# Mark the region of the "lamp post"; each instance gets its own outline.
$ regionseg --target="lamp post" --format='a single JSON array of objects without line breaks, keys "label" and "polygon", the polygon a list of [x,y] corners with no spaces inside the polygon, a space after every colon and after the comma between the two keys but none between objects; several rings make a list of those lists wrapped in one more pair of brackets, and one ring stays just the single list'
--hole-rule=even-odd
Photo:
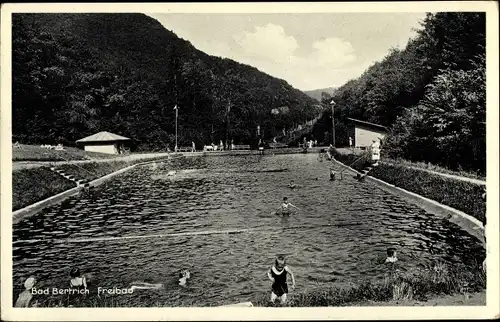
[{"label": "lamp post", "polygon": [[178,147],[177,143],[178,133],[178,108],[177,103],[174,108],[174,109],[176,112],[175,130],[175,147],[174,151],[177,152]]},{"label": "lamp post", "polygon": [[337,146],[336,145],[335,142],[335,130],[334,113],[334,107],[336,104],[334,100],[332,99],[330,102],[332,114],[332,137],[333,147]]}]

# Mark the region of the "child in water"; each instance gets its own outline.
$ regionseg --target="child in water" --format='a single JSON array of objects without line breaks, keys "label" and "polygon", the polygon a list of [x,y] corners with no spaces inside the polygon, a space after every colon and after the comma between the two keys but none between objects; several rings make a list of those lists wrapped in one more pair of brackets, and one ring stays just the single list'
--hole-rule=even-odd
[{"label": "child in water", "polygon": [[396,250],[393,248],[391,247],[387,249],[387,256],[388,256],[385,261],[385,263],[394,263],[398,260],[396,256]]},{"label": "child in water", "polygon": [[281,213],[283,215],[289,215],[291,211],[290,210],[289,208],[290,206],[295,208],[298,209],[297,207],[288,202],[288,198],[286,197],[283,198],[283,202],[282,204],[278,210],[277,214]]},{"label": "child in water", "polygon": [[287,279],[287,274],[290,274],[292,281],[292,291],[295,287],[295,281],[294,276],[292,272],[288,267],[285,260],[284,256],[278,256],[276,260],[274,265],[267,272],[268,277],[272,282],[272,286],[271,301],[273,304],[278,297],[283,305],[286,303],[288,290]]},{"label": "child in water", "polygon": [[297,187],[293,180],[292,179],[289,185],[290,190],[291,189],[295,189]]},{"label": "child in water", "polygon": [[71,288],[83,289],[87,289],[87,284],[86,277],[79,272],[81,271],[77,268],[73,268],[70,273],[71,281],[70,279],[70,284]]},{"label": "child in water", "polygon": [[187,281],[190,277],[190,271],[188,270],[183,270],[179,275],[179,285],[185,287],[187,283]]}]

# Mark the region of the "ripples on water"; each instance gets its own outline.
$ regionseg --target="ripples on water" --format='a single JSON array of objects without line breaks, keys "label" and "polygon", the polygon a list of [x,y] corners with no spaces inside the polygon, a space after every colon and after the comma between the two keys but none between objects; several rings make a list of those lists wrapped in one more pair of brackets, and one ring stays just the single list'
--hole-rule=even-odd
[{"label": "ripples on water", "polygon": [[[401,264],[408,268],[424,265],[438,259],[457,265],[471,266],[484,258],[484,251],[476,240],[453,224],[437,218],[366,182],[361,183],[347,175],[341,180],[329,182],[328,163],[318,163],[316,155],[297,155],[187,158],[135,168],[86,194],[71,198],[59,205],[49,208],[15,225],[13,235],[14,284],[20,286],[30,274],[36,275],[44,286],[65,287],[69,284],[69,269],[74,265],[93,276],[91,284],[106,287],[126,287],[133,281],[164,283],[166,288],[155,292],[159,302],[177,306],[195,305],[200,306],[254,300],[256,295],[271,288],[265,274],[277,254],[287,255],[289,264],[296,276],[298,290],[312,289],[334,284],[336,280],[354,280],[367,277],[376,278],[385,274],[378,261],[384,258],[387,247],[396,247]],[[244,233],[98,241],[73,243],[66,240],[107,237],[134,236],[248,228],[255,229]],[[301,209],[289,218],[281,218],[270,214],[280,206],[283,196]],[[192,273],[189,287],[181,290],[176,284],[177,272],[187,267]],[[300,187],[291,191],[286,185],[293,179]],[[145,292],[132,295],[139,306]]]}]

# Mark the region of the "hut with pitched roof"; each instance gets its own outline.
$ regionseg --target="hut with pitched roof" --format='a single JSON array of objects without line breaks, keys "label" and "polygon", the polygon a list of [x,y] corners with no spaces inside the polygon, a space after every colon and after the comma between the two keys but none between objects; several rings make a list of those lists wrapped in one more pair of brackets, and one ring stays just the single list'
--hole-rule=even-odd
[{"label": "hut with pitched roof", "polygon": [[102,153],[113,154],[122,154],[125,150],[125,144],[131,141],[131,139],[112,133],[105,131],[100,132],[76,141],[77,145],[83,146],[85,151]]}]

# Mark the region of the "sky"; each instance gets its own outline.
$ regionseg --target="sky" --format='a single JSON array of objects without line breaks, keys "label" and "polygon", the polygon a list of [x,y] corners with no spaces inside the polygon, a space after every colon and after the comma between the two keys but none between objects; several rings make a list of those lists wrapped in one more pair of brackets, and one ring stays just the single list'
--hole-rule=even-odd
[{"label": "sky", "polygon": [[238,14],[176,13],[170,14],[156,13],[148,15],[156,19],[167,29],[172,31],[179,37],[189,41],[198,49],[212,55],[227,58],[253,66],[270,75],[283,79],[296,88],[303,90],[309,90],[341,86],[351,79],[359,77],[369,66],[385,57],[391,48],[404,48],[410,38],[416,37],[415,29],[421,28],[419,23],[425,17],[425,13],[334,13]]}]

